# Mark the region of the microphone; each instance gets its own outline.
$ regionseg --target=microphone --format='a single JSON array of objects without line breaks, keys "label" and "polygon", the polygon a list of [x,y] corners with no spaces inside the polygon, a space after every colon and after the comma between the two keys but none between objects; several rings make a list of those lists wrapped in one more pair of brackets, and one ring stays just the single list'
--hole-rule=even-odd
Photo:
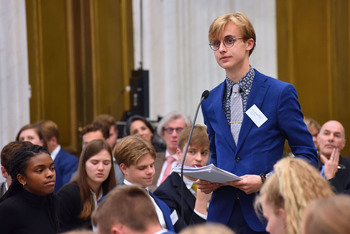
[{"label": "microphone", "polygon": [[206,90],[202,93],[200,101],[197,107],[194,117],[192,125],[190,132],[185,150],[182,161],[181,168],[181,190],[181,214],[183,225],[184,226],[185,226],[184,219],[184,211],[183,204],[184,196],[184,192],[183,183],[184,185],[183,178],[183,172],[184,164],[188,149],[192,135],[196,120],[198,115],[199,109],[202,103],[209,95],[209,91],[207,90]]}]

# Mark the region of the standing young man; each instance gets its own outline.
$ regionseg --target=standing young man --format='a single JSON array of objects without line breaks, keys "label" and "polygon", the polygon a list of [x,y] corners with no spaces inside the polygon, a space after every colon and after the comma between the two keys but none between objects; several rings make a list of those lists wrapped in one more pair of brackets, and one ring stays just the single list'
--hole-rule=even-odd
[{"label": "standing young man", "polygon": [[255,213],[253,206],[255,196],[266,178],[266,174],[273,170],[273,165],[282,157],[284,144],[287,138],[294,156],[302,157],[316,165],[318,161],[317,154],[312,138],[305,125],[295,89],[292,85],[264,75],[249,65],[249,57],[255,46],[256,37],[254,29],[248,17],[242,13],[222,15],[214,20],[209,29],[209,36],[210,46],[213,51],[218,64],[226,71],[226,80],[211,91],[209,97],[202,103],[202,110],[210,141],[211,161],[218,167],[242,177],[242,180],[228,182],[224,185],[211,183],[207,181],[199,181],[198,186],[201,190],[208,193],[214,191],[209,208],[207,221],[218,222],[228,225],[238,233],[256,233],[263,232],[265,228]]}]

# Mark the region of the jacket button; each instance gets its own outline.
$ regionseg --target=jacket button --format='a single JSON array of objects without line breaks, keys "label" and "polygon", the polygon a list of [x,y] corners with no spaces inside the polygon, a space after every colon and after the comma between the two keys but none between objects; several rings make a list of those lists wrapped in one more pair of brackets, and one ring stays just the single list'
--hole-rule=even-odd
[{"label": "jacket button", "polygon": [[238,162],[242,159],[238,156],[237,155],[235,159],[236,161],[237,162]]}]

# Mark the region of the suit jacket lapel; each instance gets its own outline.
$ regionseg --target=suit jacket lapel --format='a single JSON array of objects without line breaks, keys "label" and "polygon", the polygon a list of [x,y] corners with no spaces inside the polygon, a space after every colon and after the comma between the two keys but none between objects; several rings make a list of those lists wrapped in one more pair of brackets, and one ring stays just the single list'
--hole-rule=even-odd
[{"label": "suit jacket lapel", "polygon": [[[183,181],[182,183],[184,183],[184,200],[190,208],[191,209],[194,207],[196,198],[195,197],[187,188],[185,183]],[[177,190],[181,199],[181,177],[176,173],[173,173],[170,175],[172,180],[176,192]],[[174,176],[171,175],[174,174]]]},{"label": "suit jacket lapel", "polygon": [[[263,101],[268,89],[269,84],[266,84],[266,78],[263,77],[259,72],[255,70],[256,74],[252,85],[247,104],[246,109],[247,110],[252,106],[255,104],[260,110],[263,102]],[[254,124],[254,123],[249,117],[246,113],[244,116],[239,136],[238,145],[237,147],[239,152],[240,147],[243,145],[246,138],[250,130]]]}]

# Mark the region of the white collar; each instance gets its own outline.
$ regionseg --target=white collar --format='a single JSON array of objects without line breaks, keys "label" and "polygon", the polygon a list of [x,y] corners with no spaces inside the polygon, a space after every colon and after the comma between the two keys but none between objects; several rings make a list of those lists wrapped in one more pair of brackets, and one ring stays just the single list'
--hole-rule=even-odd
[{"label": "white collar", "polygon": [[[184,182],[188,190],[189,188],[189,191],[192,187],[192,185],[196,182],[189,179],[184,176],[183,179]],[[180,175],[182,174],[178,173],[180,177],[182,176]]]},{"label": "white collar", "polygon": [[61,146],[59,145],[51,152],[51,156],[54,161],[56,157],[61,149]]},{"label": "white collar", "polygon": [[[135,185],[139,186],[139,185],[131,183],[131,182],[125,179],[124,180],[124,184],[127,185]],[[147,189],[145,190],[149,191],[148,187],[142,189]],[[141,185],[140,187],[142,188]]]}]

